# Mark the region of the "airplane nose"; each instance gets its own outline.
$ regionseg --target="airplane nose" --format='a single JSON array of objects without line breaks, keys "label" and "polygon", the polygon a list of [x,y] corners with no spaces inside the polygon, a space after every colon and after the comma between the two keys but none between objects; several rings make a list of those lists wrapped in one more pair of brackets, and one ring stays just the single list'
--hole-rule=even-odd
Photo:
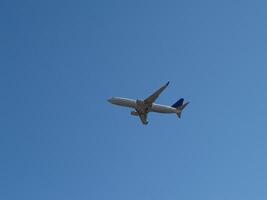
[{"label": "airplane nose", "polygon": [[113,102],[113,98],[111,98],[107,100],[108,102],[112,103]]}]

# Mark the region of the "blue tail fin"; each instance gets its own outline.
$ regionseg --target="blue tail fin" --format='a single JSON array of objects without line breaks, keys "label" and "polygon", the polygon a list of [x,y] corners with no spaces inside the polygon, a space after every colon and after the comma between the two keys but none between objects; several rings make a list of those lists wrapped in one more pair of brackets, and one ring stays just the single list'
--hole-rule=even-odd
[{"label": "blue tail fin", "polygon": [[182,98],[180,99],[175,103],[170,107],[172,107],[177,108],[183,105],[184,99]]}]

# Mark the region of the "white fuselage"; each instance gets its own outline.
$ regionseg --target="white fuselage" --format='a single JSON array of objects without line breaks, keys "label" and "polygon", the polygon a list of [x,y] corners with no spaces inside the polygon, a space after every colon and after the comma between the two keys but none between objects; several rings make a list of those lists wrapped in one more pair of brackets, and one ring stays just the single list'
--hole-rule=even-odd
[{"label": "white fuselage", "polygon": [[[108,100],[108,101],[113,104],[121,106],[133,108],[137,110],[138,110],[140,105],[138,105],[137,100],[130,99],[126,98],[116,97],[114,97]],[[177,109],[173,107],[164,105],[158,104],[153,103],[151,107],[148,112],[168,113],[178,113],[181,112]]]}]

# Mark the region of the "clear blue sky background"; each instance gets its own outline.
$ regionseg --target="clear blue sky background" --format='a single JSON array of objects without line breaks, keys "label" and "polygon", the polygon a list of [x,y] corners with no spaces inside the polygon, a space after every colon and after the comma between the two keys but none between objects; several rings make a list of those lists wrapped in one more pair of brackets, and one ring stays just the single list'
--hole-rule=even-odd
[{"label": "clear blue sky background", "polygon": [[[7,200],[23,199],[28,200],[64,199],[93,200],[234,200],[267,200],[267,77],[267,1],[233,1],[195,0],[171,1],[145,0],[127,1],[122,0],[104,1],[77,0],[73,1],[37,1],[1,0],[0,5],[0,143],[0,199]],[[118,96],[133,98],[145,98],[167,81],[171,82],[168,88],[157,102],[170,105],[181,97],[190,100],[191,104],[185,111],[181,120],[174,115],[149,114],[149,126],[143,126],[137,118],[130,115],[130,110],[113,106],[105,100],[111,97]]]}]

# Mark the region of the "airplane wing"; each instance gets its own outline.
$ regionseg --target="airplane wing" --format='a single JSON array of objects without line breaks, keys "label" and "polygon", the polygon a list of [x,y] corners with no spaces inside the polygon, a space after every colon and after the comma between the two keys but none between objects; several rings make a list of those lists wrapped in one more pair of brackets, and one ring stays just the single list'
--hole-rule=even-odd
[{"label": "airplane wing", "polygon": [[169,82],[167,82],[167,83],[155,92],[150,96],[143,101],[147,104],[151,104],[156,101],[156,100],[163,91],[163,90],[167,89],[166,88],[169,84]]},{"label": "airplane wing", "polygon": [[145,125],[149,124],[148,123],[147,118],[147,113],[139,113],[139,115],[141,122]]}]

